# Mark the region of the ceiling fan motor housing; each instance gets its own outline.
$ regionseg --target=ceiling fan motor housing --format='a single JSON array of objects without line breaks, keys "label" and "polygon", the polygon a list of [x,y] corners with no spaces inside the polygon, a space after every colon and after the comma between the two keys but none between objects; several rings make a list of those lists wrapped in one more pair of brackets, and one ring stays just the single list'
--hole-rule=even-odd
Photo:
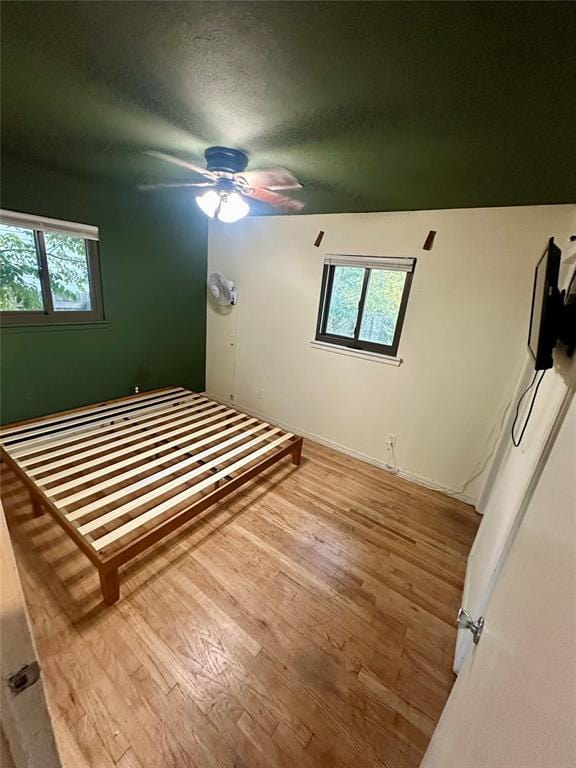
[{"label": "ceiling fan motor housing", "polygon": [[246,168],[248,164],[248,156],[240,150],[223,147],[211,147],[205,150],[205,157],[207,164],[207,169],[212,172],[224,172],[234,174],[243,172]]}]

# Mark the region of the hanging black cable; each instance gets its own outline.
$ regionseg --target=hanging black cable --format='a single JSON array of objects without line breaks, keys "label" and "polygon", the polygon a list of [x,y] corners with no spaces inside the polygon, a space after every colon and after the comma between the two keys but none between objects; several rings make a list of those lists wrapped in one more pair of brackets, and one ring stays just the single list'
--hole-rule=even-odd
[{"label": "hanging black cable", "polygon": [[525,421],[518,439],[515,436],[515,430],[519,414],[520,408],[525,396],[530,392],[536,381],[538,374],[538,370],[536,370],[529,386],[524,391],[520,397],[517,404],[515,416],[511,429],[511,435],[512,441],[515,447],[519,447],[522,441],[528,424],[530,419],[536,398],[540,385],[546,372],[545,370],[542,371],[535,388]]},{"label": "hanging black cable", "polygon": [[564,295],[564,298],[565,302],[568,301],[569,296],[570,298],[572,286],[576,277],[576,267],[573,272],[569,283]]}]

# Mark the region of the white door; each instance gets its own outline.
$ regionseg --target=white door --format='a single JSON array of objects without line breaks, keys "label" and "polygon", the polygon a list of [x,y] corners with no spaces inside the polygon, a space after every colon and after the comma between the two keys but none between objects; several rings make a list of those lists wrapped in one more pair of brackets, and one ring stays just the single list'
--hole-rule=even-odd
[{"label": "white door", "polygon": [[485,627],[479,643],[465,661],[420,768],[574,768],[576,762],[576,398],[571,397],[569,407],[529,504],[522,524],[496,584],[485,617]]},{"label": "white door", "polygon": [[[510,436],[510,430],[516,402],[533,375],[532,360],[527,364],[513,400],[514,405],[504,428],[500,444],[494,460],[494,470],[489,478],[479,503],[479,511],[484,515],[468,559],[462,606],[475,619],[484,613],[500,571],[516,535],[567,404],[570,391],[569,381],[574,379],[576,372],[574,362],[562,355],[558,359],[558,368],[547,371],[540,387],[528,428],[519,449],[513,446]],[[460,630],[458,634],[453,671],[459,672],[472,644],[470,632]],[[527,397],[520,413],[520,425],[525,417],[531,397]]]},{"label": "white door", "polygon": [[[462,606],[475,619],[484,613],[496,581],[516,535],[567,404],[567,399],[576,382],[576,360],[570,360],[561,352],[555,355],[555,367],[547,371],[540,387],[534,410],[521,446],[515,449],[510,438],[510,430],[518,398],[533,376],[533,359],[527,353],[527,361],[517,387],[503,432],[478,504],[478,511],[484,516],[468,559]],[[576,251],[566,238],[569,247],[563,247],[564,254],[560,276],[560,285],[568,287],[576,264]],[[453,670],[458,673],[472,645],[470,632],[458,631]],[[525,399],[520,415],[520,425],[526,416],[531,396]]]},{"label": "white door", "polygon": [[16,565],[3,511],[0,503],[0,667],[2,682],[1,686],[0,709],[2,748],[2,767],[12,759],[16,768],[60,768],[60,762],[55,742],[52,725],[44,694],[35,647]]}]

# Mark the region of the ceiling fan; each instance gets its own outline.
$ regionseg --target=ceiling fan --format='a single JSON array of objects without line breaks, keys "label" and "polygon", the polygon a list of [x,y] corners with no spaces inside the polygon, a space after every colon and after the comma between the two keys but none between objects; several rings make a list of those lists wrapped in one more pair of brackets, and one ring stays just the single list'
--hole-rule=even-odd
[{"label": "ceiling fan", "polygon": [[196,197],[197,204],[206,215],[226,223],[235,222],[247,215],[250,209],[245,197],[273,206],[281,211],[300,211],[305,204],[280,192],[302,188],[302,186],[291,172],[283,168],[274,168],[258,170],[246,170],[248,163],[248,156],[240,150],[223,147],[211,147],[205,150],[206,168],[159,151],[147,150],[145,154],[186,169],[202,177],[205,181],[195,181],[180,183],[161,183],[140,185],[138,189],[145,190],[184,187],[207,188],[206,192]]}]

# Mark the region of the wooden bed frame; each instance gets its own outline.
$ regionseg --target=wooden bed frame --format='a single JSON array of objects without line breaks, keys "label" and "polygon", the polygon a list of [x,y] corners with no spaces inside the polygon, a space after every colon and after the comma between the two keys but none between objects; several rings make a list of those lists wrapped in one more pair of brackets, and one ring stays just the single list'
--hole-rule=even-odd
[{"label": "wooden bed frame", "polygon": [[297,466],[300,462],[303,439],[298,436],[181,387],[169,387],[4,426],[0,432],[1,456],[28,488],[36,517],[46,509],[98,569],[104,602],[110,606],[119,599],[119,567],[187,522],[193,517],[288,455]]}]

